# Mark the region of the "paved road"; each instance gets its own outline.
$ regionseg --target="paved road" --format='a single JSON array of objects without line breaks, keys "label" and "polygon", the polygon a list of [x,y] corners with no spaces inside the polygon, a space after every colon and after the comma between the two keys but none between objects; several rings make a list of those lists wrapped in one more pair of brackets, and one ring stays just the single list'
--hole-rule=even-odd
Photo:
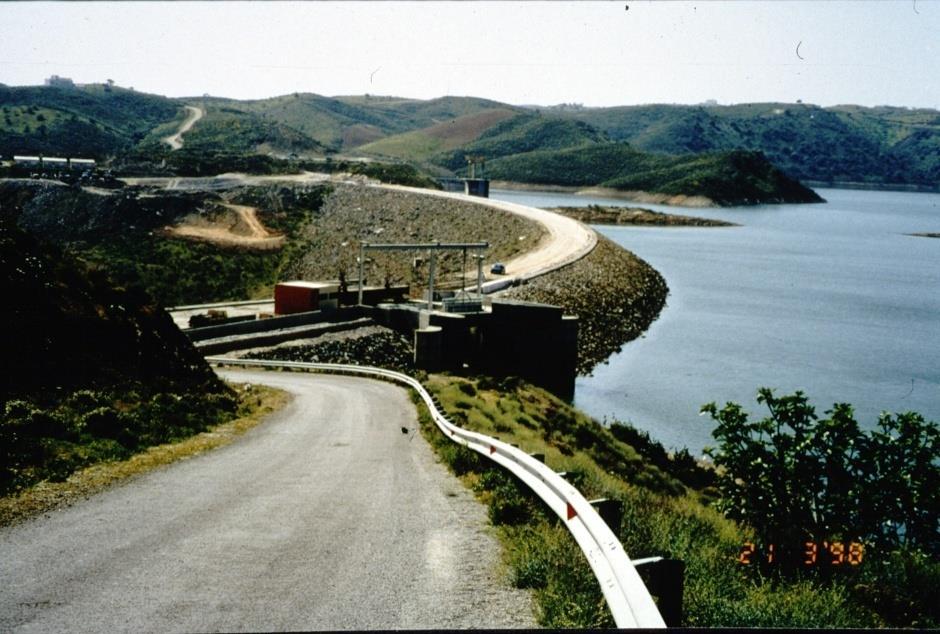
[{"label": "paved road", "polygon": [[231,445],[154,472],[65,509],[0,532],[0,631],[212,631],[410,628],[532,627],[530,597],[498,583],[496,542],[486,531],[484,509],[435,459],[423,439],[402,434],[401,426],[415,427],[414,410],[404,390],[393,385],[360,379],[299,374],[228,371],[226,375],[279,386],[297,395],[288,407]]}]

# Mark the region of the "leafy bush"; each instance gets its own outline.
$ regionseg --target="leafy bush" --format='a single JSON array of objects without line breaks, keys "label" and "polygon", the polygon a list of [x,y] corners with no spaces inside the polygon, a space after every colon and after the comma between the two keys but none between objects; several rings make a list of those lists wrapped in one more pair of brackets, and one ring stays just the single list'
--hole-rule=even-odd
[{"label": "leafy bush", "polygon": [[761,388],[757,401],[767,405],[771,416],[753,422],[737,403],[728,403],[720,411],[713,402],[701,408],[718,424],[713,433],[720,445],[707,451],[720,469],[718,487],[722,495],[718,505],[728,516],[751,525],[766,543],[789,544],[836,539],[873,543],[883,552],[904,548],[919,549],[936,557],[940,554],[940,463],[940,428],[917,413],[881,414],[878,431],[861,432],[848,404],[837,404],[820,420],[802,392],[777,398],[770,389]]}]

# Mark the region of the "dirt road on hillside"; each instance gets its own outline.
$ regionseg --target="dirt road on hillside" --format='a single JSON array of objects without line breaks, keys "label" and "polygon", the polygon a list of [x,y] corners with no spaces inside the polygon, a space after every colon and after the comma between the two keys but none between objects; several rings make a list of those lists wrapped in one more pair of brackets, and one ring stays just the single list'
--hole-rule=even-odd
[{"label": "dirt road on hillside", "polygon": [[163,138],[163,142],[167,143],[174,150],[180,150],[183,146],[182,135],[190,130],[196,122],[204,116],[204,111],[196,106],[184,106],[189,112],[189,114],[175,134]]},{"label": "dirt road on hillside", "polygon": [[172,235],[206,241],[229,246],[240,246],[259,249],[273,249],[282,246],[285,240],[285,236],[273,234],[267,230],[257,217],[257,209],[249,206],[221,203],[226,208],[234,213],[234,217],[230,216],[216,221],[184,221],[179,225],[168,227],[166,231]]}]

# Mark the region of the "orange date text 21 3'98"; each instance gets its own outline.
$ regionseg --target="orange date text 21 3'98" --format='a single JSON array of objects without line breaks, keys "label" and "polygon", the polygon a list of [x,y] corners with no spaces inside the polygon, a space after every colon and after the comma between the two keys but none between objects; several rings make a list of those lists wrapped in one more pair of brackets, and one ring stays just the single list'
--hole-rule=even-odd
[{"label": "orange date text 21 3'98", "polygon": [[865,552],[864,545],[856,542],[825,541],[817,542],[806,541],[800,544],[772,544],[759,545],[752,542],[745,542],[738,553],[738,562],[743,565],[751,565],[762,563],[769,565],[779,565],[787,562],[804,566],[841,566],[852,567],[860,565],[863,561]]}]

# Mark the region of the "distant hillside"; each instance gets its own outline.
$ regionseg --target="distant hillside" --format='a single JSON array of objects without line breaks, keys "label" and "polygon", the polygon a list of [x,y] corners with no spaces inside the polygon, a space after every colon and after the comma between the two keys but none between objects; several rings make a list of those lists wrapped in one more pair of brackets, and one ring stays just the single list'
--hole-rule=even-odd
[{"label": "distant hillside", "polygon": [[628,142],[640,150],[673,154],[711,152],[740,148],[762,151],[772,163],[792,177],[804,180],[839,182],[914,184],[932,187],[940,186],[940,111],[888,107],[866,108],[855,106],[821,107],[803,104],[766,103],[725,106],[690,106],[660,105],[558,110],[555,115],[587,123],[605,132],[614,140]]},{"label": "distant hillside", "polygon": [[452,152],[440,155],[435,161],[452,170],[459,170],[466,167],[465,155],[469,154],[485,156],[488,160],[511,155],[534,151],[559,150],[608,142],[607,136],[590,125],[556,117],[543,116],[536,114],[521,114],[515,117],[500,122],[488,129],[474,141]]},{"label": "distant hillside", "polygon": [[[205,115],[183,136],[185,149],[196,152],[223,152],[247,154],[255,153],[262,154],[274,153],[284,155],[294,153],[302,155],[323,155],[329,148],[302,132],[278,121],[207,100],[204,104],[198,101],[194,102],[204,107]],[[168,152],[169,148],[151,134],[150,143],[157,145],[153,149]]]},{"label": "distant hillside", "polygon": [[226,107],[256,114],[266,120],[288,126],[299,131],[334,151],[348,150],[362,144],[391,135],[421,129],[449,120],[496,108],[513,108],[489,100],[467,97],[446,97],[429,100],[415,100],[372,96],[330,98],[308,93],[296,93],[269,99],[250,101],[225,100],[220,104]]},{"label": "distant hillside", "polygon": [[114,288],[101,271],[86,271],[85,266],[50,245],[42,244],[14,225],[12,218],[3,215],[0,219],[0,278],[9,301],[3,312],[0,340],[5,378],[0,384],[0,399],[30,395],[43,390],[52,392],[105,387],[135,381],[186,389],[207,384],[221,390],[221,383],[166,313],[141,291]]},{"label": "distant hillside", "polygon": [[425,161],[444,151],[451,150],[469,144],[477,139],[495,125],[516,115],[515,111],[503,108],[482,111],[448,120],[422,129],[391,136],[357,147],[358,153],[379,155],[413,161]]},{"label": "distant hillside", "polygon": [[317,157],[335,153],[395,158],[445,174],[465,168],[465,154],[481,155],[490,161],[527,152],[568,149],[612,142],[629,144],[639,151],[676,155],[723,152],[740,149],[762,152],[772,164],[792,178],[828,183],[853,183],[940,188],[940,111],[926,109],[844,106],[823,108],[806,104],[767,103],[724,106],[655,105],[587,109],[576,105],[524,108],[473,97],[447,97],[425,100],[370,95],[329,97],[303,92],[266,99],[243,101],[222,98],[170,99],[109,85],[20,87],[0,86],[0,155],[31,154],[90,156],[99,159],[131,155],[136,162],[159,164],[170,155],[161,139],[175,131],[184,117],[184,103],[198,104],[208,112],[184,138],[184,149],[209,155],[258,155]]},{"label": "distant hillside", "polygon": [[0,85],[0,154],[7,156],[18,154],[34,155],[39,154],[90,157],[102,159],[132,147],[144,139],[151,130],[161,124],[182,116],[182,106],[175,101],[161,96],[144,94],[114,86],[96,85],[77,87],[11,87]]},{"label": "distant hillside", "polygon": [[638,152],[627,144],[606,143],[566,150],[529,152],[497,159],[486,164],[490,178],[524,183],[581,187],[597,186],[632,192],[644,192],[677,196],[702,196],[719,205],[734,205],[785,202],[791,203],[820,202],[821,197],[777,169],[759,152],[737,151],[699,155],[667,156]]}]

